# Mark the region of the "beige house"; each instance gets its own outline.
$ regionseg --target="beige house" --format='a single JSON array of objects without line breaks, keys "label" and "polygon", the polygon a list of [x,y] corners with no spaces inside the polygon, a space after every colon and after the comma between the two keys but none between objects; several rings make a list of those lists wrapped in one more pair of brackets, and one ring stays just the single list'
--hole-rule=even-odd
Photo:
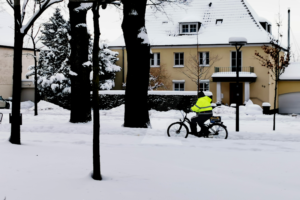
[{"label": "beige house", "polygon": [[295,113],[300,114],[300,62],[294,62],[296,63],[292,63],[286,68],[285,73],[284,73],[280,76],[280,80],[278,86],[278,91],[279,109],[279,113]]},{"label": "beige house", "polygon": [[[242,104],[246,101],[250,99],[256,104],[260,105],[264,102],[269,102],[273,110],[273,104],[275,83],[268,72],[268,69],[262,67],[254,55],[255,51],[264,54],[261,48],[262,45],[269,45],[272,25],[264,19],[258,16],[246,0],[203,0],[201,1],[193,1],[188,5],[179,7],[173,6],[164,8],[168,16],[163,13],[155,12],[148,8],[146,19],[146,25],[152,52],[151,67],[160,67],[166,71],[169,76],[169,80],[164,81],[169,86],[168,90],[185,91],[197,91],[197,83],[193,82],[185,73],[194,74],[187,69],[193,67],[197,69],[193,60],[198,57],[201,68],[207,72],[201,76],[200,85],[201,89],[213,92],[213,102],[220,102],[229,105],[238,101]],[[123,36],[110,44],[110,49],[119,52],[119,60],[117,64],[124,69],[117,75],[116,86],[114,89],[122,89],[122,82],[126,82],[127,67],[126,52]],[[243,37],[247,39],[247,44],[241,48],[241,52],[236,60],[236,49],[229,44],[229,37]],[[239,69],[240,79],[240,98],[236,99],[236,70]],[[216,56],[221,59],[216,60]]]},{"label": "beige house", "polygon": [[[1,46],[0,44],[0,57],[1,61],[0,66],[0,96],[1,96],[5,99],[12,97],[13,71],[13,47]],[[21,101],[25,101],[29,100],[34,101],[34,83],[32,79],[26,79],[25,75],[28,70],[27,71],[28,66],[32,65],[33,63],[33,57],[24,55],[22,61],[23,61],[22,72],[22,84],[21,97]],[[23,52],[25,54],[30,53],[28,54],[32,54],[32,50],[28,49],[24,49]]]},{"label": "beige house", "polygon": [[[0,63],[0,95],[5,99],[12,97],[13,70],[13,55],[14,35],[13,26],[14,24],[13,17],[5,11],[1,11],[0,14],[1,23],[0,21],[0,58],[1,62]],[[34,64],[33,56],[28,55],[33,53],[29,43],[28,45],[25,41],[24,45],[22,63],[22,82],[21,101],[31,100],[32,102],[34,99],[34,85],[33,80],[26,79],[25,75],[29,66]]]}]

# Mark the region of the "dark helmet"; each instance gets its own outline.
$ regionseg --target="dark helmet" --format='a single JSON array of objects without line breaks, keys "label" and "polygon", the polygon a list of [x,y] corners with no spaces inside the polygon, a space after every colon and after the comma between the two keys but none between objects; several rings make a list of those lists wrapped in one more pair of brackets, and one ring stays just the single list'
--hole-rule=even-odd
[{"label": "dark helmet", "polygon": [[198,92],[198,98],[200,98],[206,96],[203,91],[199,91],[201,92]]}]

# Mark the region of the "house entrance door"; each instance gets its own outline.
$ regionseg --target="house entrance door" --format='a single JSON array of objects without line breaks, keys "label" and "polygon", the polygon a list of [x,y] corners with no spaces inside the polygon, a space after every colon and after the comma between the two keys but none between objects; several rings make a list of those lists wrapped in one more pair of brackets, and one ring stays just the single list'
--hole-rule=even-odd
[{"label": "house entrance door", "polygon": [[[236,104],[237,102],[236,92],[237,93],[236,83],[230,83],[230,104],[234,103]],[[239,97],[238,99],[239,105],[243,105],[243,83],[239,83]]]}]

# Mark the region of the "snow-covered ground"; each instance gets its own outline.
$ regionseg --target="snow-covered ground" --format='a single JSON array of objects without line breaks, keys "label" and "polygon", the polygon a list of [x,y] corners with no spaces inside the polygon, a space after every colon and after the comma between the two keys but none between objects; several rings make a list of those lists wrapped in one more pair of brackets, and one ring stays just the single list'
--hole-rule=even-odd
[{"label": "snow-covered ground", "polygon": [[[241,109],[240,124],[240,132],[235,132],[235,116],[233,108],[225,107],[215,109],[215,115],[222,116],[222,120],[228,128],[229,134],[228,140],[207,139],[190,136],[186,139],[165,137],[168,125],[182,117],[180,112],[174,110],[166,112],[150,111],[152,129],[134,129],[122,127],[123,121],[124,106],[100,112],[101,116],[101,169],[104,180],[99,182],[89,178],[92,171],[92,123],[82,124],[69,124],[69,111],[49,103],[41,101],[39,105],[39,116],[33,116],[32,102],[22,103],[23,122],[21,139],[23,145],[13,145],[8,142],[10,127],[8,120],[9,110],[0,110],[4,115],[0,130],[0,199],[13,200],[91,200],[97,199],[114,200],[141,200],[148,199],[161,200],[204,199],[221,200],[225,199],[252,200],[265,200],[300,199],[300,131],[300,118],[288,116],[277,115],[277,122],[276,131],[272,131],[272,116],[258,114],[258,109]],[[190,112],[189,117],[195,115]]]}]

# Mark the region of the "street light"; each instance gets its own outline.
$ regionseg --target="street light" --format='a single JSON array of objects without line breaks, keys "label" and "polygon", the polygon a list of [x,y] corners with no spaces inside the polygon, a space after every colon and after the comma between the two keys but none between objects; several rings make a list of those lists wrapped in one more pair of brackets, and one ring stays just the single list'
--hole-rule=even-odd
[{"label": "street light", "polygon": [[229,44],[236,47],[236,87],[237,91],[236,96],[236,132],[239,132],[239,98],[239,73],[238,58],[238,54],[240,49],[246,44],[247,44],[247,39],[243,37],[230,37],[229,40]]}]

